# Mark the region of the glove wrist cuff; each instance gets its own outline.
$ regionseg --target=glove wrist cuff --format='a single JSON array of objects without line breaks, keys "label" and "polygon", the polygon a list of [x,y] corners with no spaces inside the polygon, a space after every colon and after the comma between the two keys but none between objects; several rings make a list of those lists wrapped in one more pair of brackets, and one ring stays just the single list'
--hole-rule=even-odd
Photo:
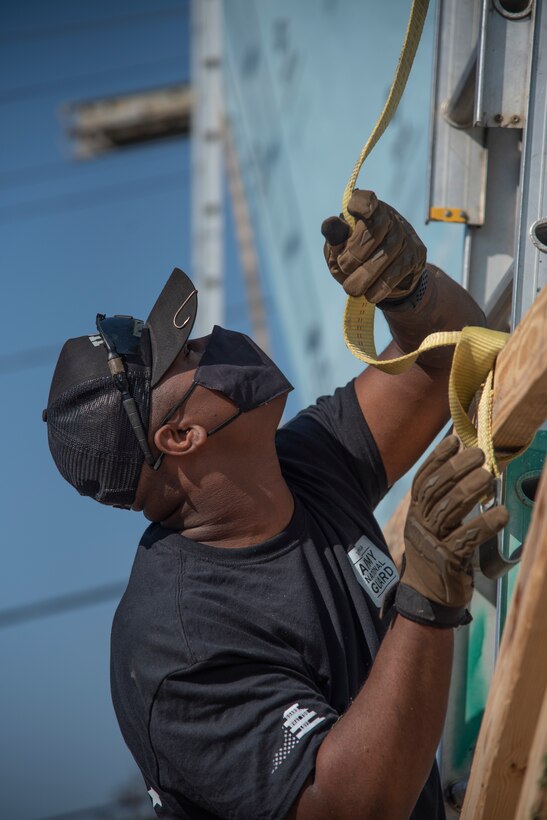
[{"label": "glove wrist cuff", "polygon": [[429,277],[427,268],[424,269],[415,286],[410,293],[398,298],[387,298],[378,303],[376,307],[382,310],[391,310],[400,306],[408,306],[415,308],[421,301],[426,291]]},{"label": "glove wrist cuff", "polygon": [[[403,354],[415,350],[427,335],[439,331],[459,330],[466,325],[485,326],[484,315],[479,307],[465,290],[447,275],[433,265],[427,264],[427,274],[426,285],[417,303],[408,298],[397,306],[384,305],[384,314],[394,340]],[[444,347],[423,353],[418,360],[419,366],[428,369],[450,368],[454,348]]]},{"label": "glove wrist cuff", "polygon": [[403,583],[400,583],[397,589],[394,605],[397,612],[402,616],[410,620],[423,625],[433,626],[439,628],[453,628],[467,624],[472,620],[470,613],[465,607],[450,607],[435,603]]}]

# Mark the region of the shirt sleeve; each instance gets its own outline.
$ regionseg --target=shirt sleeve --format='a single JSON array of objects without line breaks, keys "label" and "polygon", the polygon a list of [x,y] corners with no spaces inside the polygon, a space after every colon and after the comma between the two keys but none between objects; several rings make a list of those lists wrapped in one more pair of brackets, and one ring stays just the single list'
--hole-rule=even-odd
[{"label": "shirt sleeve", "polygon": [[[162,684],[156,696],[151,715],[150,736],[158,764],[159,785],[180,808],[180,817],[191,818],[211,815],[232,820],[279,820],[286,815],[314,769],[317,751],[325,736],[338,717],[312,682],[294,671],[253,662],[242,661],[212,666],[198,666],[170,676]],[[187,811],[189,802],[196,807],[196,813]]]},{"label": "shirt sleeve", "polygon": [[357,483],[373,509],[388,491],[386,473],[380,453],[360,408],[352,379],[345,387],[337,389],[333,395],[320,397],[316,403],[301,412],[278,432],[278,449],[281,459],[286,458],[288,462],[295,459],[310,464],[317,479],[323,469],[328,484],[332,485],[334,475],[340,483],[350,481]]}]

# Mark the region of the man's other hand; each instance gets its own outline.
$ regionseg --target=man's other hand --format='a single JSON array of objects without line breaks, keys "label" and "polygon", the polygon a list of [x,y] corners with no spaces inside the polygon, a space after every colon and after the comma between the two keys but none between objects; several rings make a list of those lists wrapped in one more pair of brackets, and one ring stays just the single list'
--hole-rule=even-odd
[{"label": "man's other hand", "polygon": [[348,211],[357,220],[353,233],[342,217],[331,217],[322,222],[321,231],[326,240],[324,252],[330,272],[350,296],[358,297],[363,296],[370,302],[376,304],[386,299],[402,299],[414,290],[423,272],[426,260],[426,248],[410,224],[394,209],[378,199],[373,192],[356,189],[349,200]]},{"label": "man's other hand", "polygon": [[[411,502],[405,528],[405,565],[396,599],[396,607],[403,615],[422,622],[429,620],[440,626],[453,626],[451,615],[457,620],[457,613],[469,605],[473,590],[472,558],[477,547],[497,533],[508,523],[508,513],[504,506],[495,506],[465,522],[466,517],[480,501],[493,497],[494,479],[483,467],[484,455],[477,447],[459,451],[459,440],[453,435],[443,440],[424,463],[414,478],[411,493]],[[419,604],[423,605],[422,617],[412,618],[414,603]]]}]

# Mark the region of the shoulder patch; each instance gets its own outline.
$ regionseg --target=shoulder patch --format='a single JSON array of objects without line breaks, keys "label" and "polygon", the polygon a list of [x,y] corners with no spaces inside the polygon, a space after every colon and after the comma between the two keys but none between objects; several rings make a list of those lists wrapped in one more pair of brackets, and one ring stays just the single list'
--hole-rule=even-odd
[{"label": "shoulder patch", "polygon": [[399,581],[399,575],[394,563],[389,556],[373,543],[370,539],[363,535],[356,543],[355,547],[349,551],[348,557],[357,580],[377,607],[380,608],[385,594]]},{"label": "shoulder patch", "polygon": [[317,715],[315,711],[304,707],[300,707],[299,703],[294,703],[283,712],[283,743],[274,756],[271,774],[274,774],[277,769],[285,760],[289,755],[293,748],[297,745],[301,738],[325,720],[325,717]]}]

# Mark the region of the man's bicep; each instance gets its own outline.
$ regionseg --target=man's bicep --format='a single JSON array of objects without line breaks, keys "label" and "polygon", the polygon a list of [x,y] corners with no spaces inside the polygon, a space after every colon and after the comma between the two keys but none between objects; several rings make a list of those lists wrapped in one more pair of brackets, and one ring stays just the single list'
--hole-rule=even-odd
[{"label": "man's bicep", "polygon": [[[409,371],[399,375],[386,374],[373,367],[368,367],[355,381],[355,390],[361,410],[378,448],[390,486],[412,466],[425,450],[449,418],[448,399],[448,370],[435,370],[427,371],[415,364]],[[382,358],[391,358],[401,354],[393,342],[382,354]]]},{"label": "man's bicep", "polygon": [[297,673],[263,664],[240,662],[182,672],[165,680],[155,701],[151,717],[150,735],[159,766],[159,786],[178,800],[191,801],[200,811],[245,820],[250,817],[265,820],[282,817],[287,813],[313,771],[318,748],[338,716],[311,681]]}]

